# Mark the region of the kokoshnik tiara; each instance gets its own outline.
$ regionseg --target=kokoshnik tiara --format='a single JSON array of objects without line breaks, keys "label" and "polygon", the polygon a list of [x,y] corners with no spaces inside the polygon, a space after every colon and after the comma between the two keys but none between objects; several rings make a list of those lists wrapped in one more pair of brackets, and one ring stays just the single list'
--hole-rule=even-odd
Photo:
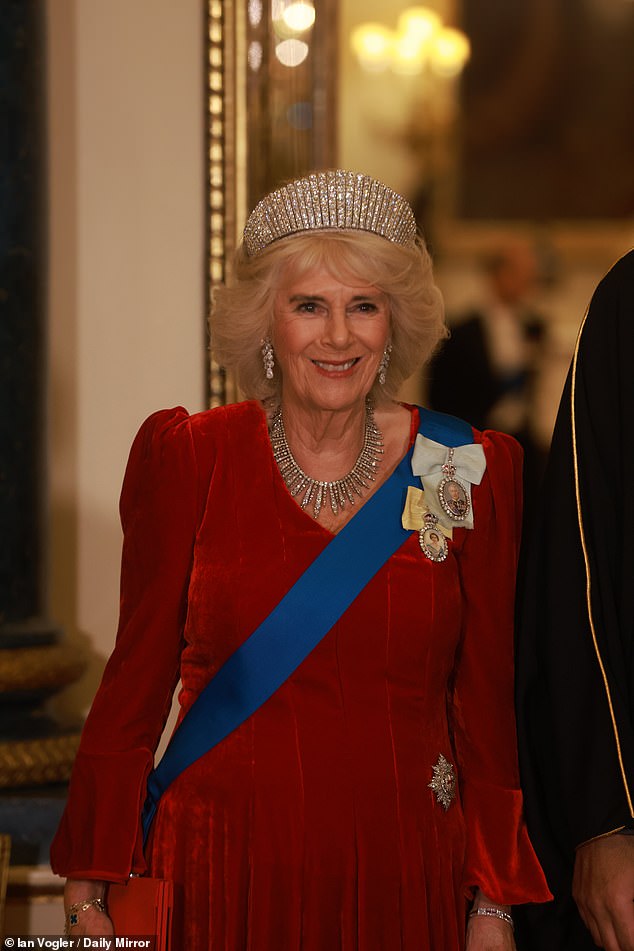
[{"label": "kokoshnik tiara", "polygon": [[244,244],[249,256],[256,255],[277,240],[302,232],[326,230],[358,230],[374,233],[394,243],[411,247],[415,242],[416,224],[411,207],[406,200],[383,183],[366,175],[344,170],[330,170],[314,173],[291,182],[270,193],[258,203],[247,220],[243,235]]}]

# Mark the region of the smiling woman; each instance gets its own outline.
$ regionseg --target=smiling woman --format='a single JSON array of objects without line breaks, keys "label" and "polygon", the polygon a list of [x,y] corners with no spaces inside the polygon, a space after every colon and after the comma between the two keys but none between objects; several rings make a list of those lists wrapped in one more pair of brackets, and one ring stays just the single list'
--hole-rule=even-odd
[{"label": "smiling woman", "polygon": [[276,354],[283,383],[283,396],[287,413],[299,411],[343,410],[365,399],[378,376],[380,361],[387,358],[390,328],[389,302],[387,296],[374,286],[350,286],[333,277],[323,266],[309,271],[299,278],[287,277],[285,271],[275,299],[271,341]]},{"label": "smiling woman", "polygon": [[[265,198],[247,222],[231,285],[216,291],[213,323],[216,357],[236,372],[249,400],[190,416],[181,408],[155,413],[143,426],[132,448],[121,501],[124,530],[121,617],[117,643],[86,725],[65,815],[52,852],[54,869],[68,875],[67,906],[82,909],[71,933],[111,933],[105,885],[139,871],[174,881],[185,904],[176,911],[174,947],[192,950],[331,951],[345,947],[351,951],[514,951],[510,903],[546,900],[550,896],[523,824],[513,717],[513,592],[519,521],[520,450],[512,439],[393,399],[398,387],[445,335],[441,301],[409,204],[385,185],[362,174],[333,170],[290,183]],[[179,728],[148,784],[153,825],[145,849],[138,816],[173,685],[181,677]],[[470,501],[468,511],[445,518],[439,492],[443,477],[452,479]]]},{"label": "smiling woman", "polygon": [[415,239],[410,248],[390,242],[370,232],[341,229],[327,232],[318,229],[310,234],[303,233],[273,243],[256,256],[249,255],[243,245],[237,251],[234,281],[228,286],[215,289],[212,328],[213,351],[219,363],[235,370],[242,392],[250,398],[265,399],[278,395],[282,377],[267,379],[263,376],[259,345],[273,330],[274,301],[282,283],[300,280],[318,268],[346,287],[370,286],[386,297],[390,318],[390,370],[383,385],[373,381],[372,396],[394,398],[403,381],[427,361],[446,332],[441,294],[433,281],[431,260],[425,247]]},{"label": "smiling woman", "polygon": [[[293,448],[292,463],[306,479],[331,486],[353,472],[367,437],[367,426],[379,425],[382,443],[376,464],[356,486],[365,501],[393,469],[407,449],[411,421],[408,413],[392,400],[402,383],[432,352],[445,334],[442,299],[433,281],[429,253],[418,238],[410,206],[386,186],[362,175],[340,171],[320,173],[286,184],[259,203],[248,220],[236,261],[234,282],[215,291],[212,324],[213,351],[216,361],[234,372],[245,396],[262,401],[270,423],[281,406],[281,425]],[[353,515],[352,505],[345,506],[345,492],[333,506],[316,505],[321,524],[337,532]],[[368,417],[366,399],[373,404]],[[332,499],[342,489],[332,489]]]}]

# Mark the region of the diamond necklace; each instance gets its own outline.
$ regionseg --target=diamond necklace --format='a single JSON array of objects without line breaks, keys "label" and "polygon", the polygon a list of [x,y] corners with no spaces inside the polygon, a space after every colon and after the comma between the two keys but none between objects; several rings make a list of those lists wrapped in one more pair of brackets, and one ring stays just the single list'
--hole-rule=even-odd
[{"label": "diamond necklace", "polygon": [[293,498],[302,495],[300,505],[303,510],[312,502],[314,519],[318,517],[324,503],[328,501],[334,516],[347,504],[355,505],[355,496],[362,496],[363,490],[369,488],[369,482],[373,482],[383,453],[383,436],[375,422],[373,407],[370,400],[366,400],[364,440],[362,449],[351,471],[340,479],[329,481],[316,480],[307,475],[298,464],[293,456],[287,441],[283,420],[281,406],[276,411],[272,420],[270,433],[273,455],[286,485]]}]

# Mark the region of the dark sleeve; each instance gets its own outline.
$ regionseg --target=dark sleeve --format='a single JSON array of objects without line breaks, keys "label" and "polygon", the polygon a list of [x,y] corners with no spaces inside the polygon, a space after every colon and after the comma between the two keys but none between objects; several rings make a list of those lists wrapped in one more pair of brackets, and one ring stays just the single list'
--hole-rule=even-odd
[{"label": "dark sleeve", "polygon": [[444,344],[427,369],[429,404],[433,409],[466,419],[477,429],[485,429],[489,412],[501,396],[501,389],[490,365],[481,319],[474,317],[452,327],[450,337]]},{"label": "dark sleeve", "polygon": [[529,828],[553,885],[567,877],[577,845],[632,823],[632,782],[634,778],[634,736],[632,728],[632,657],[634,630],[634,517],[631,487],[634,476],[634,387],[632,375],[634,294],[634,256],[609,274],[596,291],[579,343],[574,386],[572,369],[566,384],[556,424],[543,493],[526,561],[517,648],[517,699],[521,765]]},{"label": "dark sleeve", "polygon": [[132,446],[123,486],[120,507],[124,535],[121,577],[120,617],[115,647],[106,667],[84,729],[71,780],[67,805],[51,851],[51,866],[57,874],[72,877],[124,882],[131,872],[145,871],[140,820],[147,777],[153,765],[153,756],[170,709],[172,696],[178,677],[190,569],[197,517],[197,474],[189,417],[182,408],[156,413],[143,424]]}]

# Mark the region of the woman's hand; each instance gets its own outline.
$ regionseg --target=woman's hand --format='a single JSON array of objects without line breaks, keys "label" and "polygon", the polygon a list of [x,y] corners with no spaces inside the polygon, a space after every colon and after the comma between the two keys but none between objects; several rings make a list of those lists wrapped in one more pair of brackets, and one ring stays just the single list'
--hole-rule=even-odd
[{"label": "woman's hand", "polygon": [[[97,907],[93,905],[84,911],[78,911],[78,923],[69,929],[69,934],[75,936],[114,936],[114,931],[112,922],[108,915]],[[67,879],[64,891],[64,905],[66,915],[71,907],[98,898],[103,900],[106,892],[106,882],[99,881]]]},{"label": "woman's hand", "polygon": [[[466,935],[466,951],[516,951],[516,947],[511,924],[505,920],[492,916],[479,916],[469,917]],[[505,913],[510,914],[509,906],[498,905],[490,900],[478,890],[473,906],[474,910],[480,907],[496,908]]]},{"label": "woman's hand", "polygon": [[512,930],[509,924],[501,920],[491,917],[475,917],[468,920],[466,942],[466,951],[516,951]]}]

